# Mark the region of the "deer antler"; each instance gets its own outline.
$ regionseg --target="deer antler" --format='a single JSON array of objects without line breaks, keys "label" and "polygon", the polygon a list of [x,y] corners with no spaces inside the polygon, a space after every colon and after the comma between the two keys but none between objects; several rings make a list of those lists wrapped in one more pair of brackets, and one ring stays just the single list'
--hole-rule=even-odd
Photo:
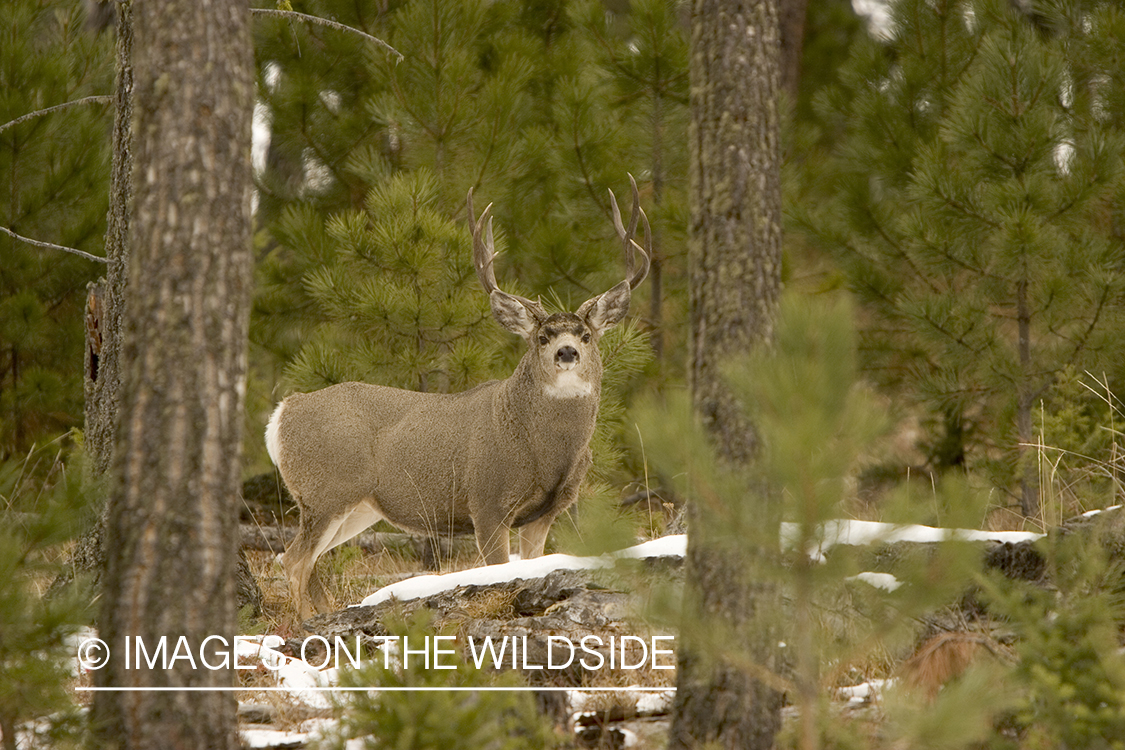
[{"label": "deer antler", "polygon": [[[651,229],[646,215],[640,205],[639,191],[635,180],[630,173],[630,178],[633,202],[628,230],[624,227],[618,205],[612,190],[609,191],[614,225],[618,235],[623,244],[623,251],[625,255],[627,280],[631,289],[635,289],[646,277],[650,267],[652,251]],[[643,249],[634,239],[639,221],[643,222],[645,242]],[[640,266],[636,267],[636,256],[638,252],[642,260]]]},{"label": "deer antler", "polygon": [[486,206],[480,217],[476,220],[472,199],[473,191],[470,187],[467,197],[467,208],[469,221],[472,228],[473,244],[473,261],[481,284],[489,295],[498,288],[493,263],[495,256],[491,211],[492,203]]},{"label": "deer antler", "polygon": [[494,247],[491,211],[492,203],[485,207],[479,219],[474,220],[475,216],[472,199],[472,188],[470,188],[467,197],[467,209],[473,237],[473,260],[480,283],[490,297],[496,291],[523,304],[533,314],[546,316],[540,304],[524,297],[507,293],[498,288],[494,267],[494,260],[497,254]]}]

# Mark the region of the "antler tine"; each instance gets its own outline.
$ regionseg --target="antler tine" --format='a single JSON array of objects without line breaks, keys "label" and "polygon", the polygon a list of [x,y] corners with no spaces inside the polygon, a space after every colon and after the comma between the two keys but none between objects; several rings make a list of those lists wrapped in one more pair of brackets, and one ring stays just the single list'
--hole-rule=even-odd
[{"label": "antler tine", "polygon": [[[628,281],[631,289],[636,288],[646,277],[650,267],[652,247],[651,240],[651,229],[646,215],[640,205],[639,191],[635,179],[629,174],[633,201],[628,231],[624,227],[617,202],[611,189],[609,190],[614,226],[623,243],[623,249],[625,256]],[[645,233],[645,245],[643,249],[634,239],[638,223],[643,221]],[[635,268],[637,252],[643,260],[639,268]]]},{"label": "antler tine", "polygon": [[473,262],[479,279],[486,292],[490,294],[498,288],[493,263],[495,256],[491,211],[492,204],[487,205],[478,220],[475,216],[472,199],[472,189],[470,187],[467,198],[467,210],[473,238]]}]

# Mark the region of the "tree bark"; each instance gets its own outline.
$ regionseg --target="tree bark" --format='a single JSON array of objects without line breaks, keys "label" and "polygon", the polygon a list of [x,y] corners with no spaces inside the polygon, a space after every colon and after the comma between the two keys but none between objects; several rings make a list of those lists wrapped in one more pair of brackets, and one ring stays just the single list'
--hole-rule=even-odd
[{"label": "tree bark", "polygon": [[689,267],[691,302],[691,383],[694,405],[726,458],[739,465],[748,461],[754,453],[753,430],[721,379],[720,364],[731,355],[750,351],[759,343],[772,341],[781,285],[781,204],[778,93],[778,41],[776,0],[693,0],[691,78]]},{"label": "tree bark", "polygon": [[[133,35],[132,0],[120,0],[116,4],[116,69],[114,97],[115,112],[112,141],[113,150],[105,248],[107,275],[88,285],[88,296],[85,317],[84,402],[84,448],[89,461],[88,471],[98,478],[111,470],[119,400],[121,347],[129,252],[129,207],[132,200],[133,151],[132,146]],[[52,585],[53,589],[68,585],[77,574],[89,574],[96,587],[104,567],[104,535],[107,508],[103,506],[94,523],[76,543],[65,571]]]},{"label": "tree bark", "polygon": [[[254,85],[248,6],[239,0],[214,0],[202,3],[150,0],[134,5],[134,199],[130,217],[130,252],[121,362],[120,410],[106,538],[107,555],[99,627],[112,655],[107,666],[95,673],[98,686],[134,690],[96,693],[93,711],[94,732],[101,746],[127,748],[238,748],[234,693],[213,691],[159,691],[152,688],[232,687],[234,672],[229,668],[210,669],[201,662],[222,665],[221,642],[206,638],[217,635],[231,645],[236,625],[234,568],[238,550],[237,502],[251,276],[250,149]],[[141,638],[151,653],[165,636],[168,655],[190,652],[195,659],[172,659],[166,668],[126,667],[125,654]]]},{"label": "tree bark", "polygon": [[[781,285],[781,209],[778,95],[780,49],[776,0],[692,0],[690,168],[691,222],[689,240],[692,342],[691,383],[694,406],[731,471],[746,465],[755,453],[755,437],[745,413],[720,376],[723,361],[772,341]],[[699,500],[688,507],[689,535],[685,574],[685,596],[678,662],[678,685],[669,748],[691,748],[706,745],[754,750],[770,748],[779,726],[782,697],[769,677],[778,671],[777,632],[770,615],[777,610],[776,586],[756,571],[760,560],[776,553],[777,535],[767,531],[776,525],[765,488],[753,492],[764,535],[751,535],[742,542],[731,538],[730,517],[746,518],[747,508],[717,508]],[[722,632],[725,643],[706,642]]]},{"label": "tree bark", "polygon": [[84,443],[94,473],[100,475],[111,469],[120,380],[121,332],[128,264],[129,217],[127,211],[131,201],[133,158],[131,133],[133,74],[133,29],[131,0],[117,1],[115,109],[109,209],[105,242],[107,274],[89,289],[86,325],[86,360],[84,385],[85,407]]}]

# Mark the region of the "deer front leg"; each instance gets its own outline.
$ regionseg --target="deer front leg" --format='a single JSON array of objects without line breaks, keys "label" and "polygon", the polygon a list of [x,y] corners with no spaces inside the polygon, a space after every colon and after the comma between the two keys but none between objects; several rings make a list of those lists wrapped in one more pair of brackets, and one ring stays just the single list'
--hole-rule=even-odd
[{"label": "deer front leg", "polygon": [[474,530],[478,548],[485,564],[489,565],[505,563],[509,561],[510,550],[509,527],[499,513],[488,513],[474,520]]},{"label": "deer front leg", "polygon": [[553,514],[549,514],[518,528],[520,559],[528,559],[541,556],[544,551],[546,539],[550,528],[556,516]]},{"label": "deer front leg", "polygon": [[519,546],[521,559],[528,559],[541,556],[544,551],[546,539],[551,526],[557,517],[577,501],[579,490],[592,459],[588,450],[580,459],[563,489],[559,492],[552,508],[539,518],[519,527]]}]

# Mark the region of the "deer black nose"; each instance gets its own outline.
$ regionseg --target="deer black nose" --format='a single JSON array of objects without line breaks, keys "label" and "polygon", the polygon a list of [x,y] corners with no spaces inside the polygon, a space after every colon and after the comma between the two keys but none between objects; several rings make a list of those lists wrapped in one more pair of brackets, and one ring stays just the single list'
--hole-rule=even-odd
[{"label": "deer black nose", "polygon": [[556,361],[560,363],[573,363],[577,361],[579,357],[578,351],[572,346],[567,345],[567,346],[560,347],[555,356]]}]

